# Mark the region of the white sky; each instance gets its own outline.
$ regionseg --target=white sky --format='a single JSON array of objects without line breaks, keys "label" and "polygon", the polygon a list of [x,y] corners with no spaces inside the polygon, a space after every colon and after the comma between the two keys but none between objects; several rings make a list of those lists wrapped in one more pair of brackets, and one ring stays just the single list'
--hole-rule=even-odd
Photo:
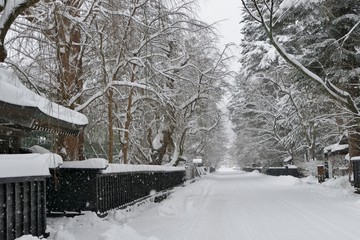
[{"label": "white sky", "polygon": [[[201,19],[209,24],[217,22],[215,26],[217,27],[218,33],[222,36],[220,40],[220,48],[224,47],[227,43],[235,43],[237,47],[240,42],[241,37],[240,30],[240,25],[239,23],[241,19],[240,14],[241,0],[198,0],[200,10],[198,14]],[[232,145],[235,139],[235,135],[232,129],[232,125],[228,117],[225,118],[227,128],[226,130],[228,134],[229,142],[229,147]],[[227,117],[228,113],[226,107],[229,101],[231,96],[227,93],[219,104],[220,109],[222,109],[224,115]],[[234,59],[231,68],[232,70],[237,71],[239,70],[239,64],[236,59]],[[240,52],[237,48],[233,47],[232,51],[234,55],[239,56]]]},{"label": "white sky", "polygon": [[231,42],[238,44],[240,43],[241,34],[240,33],[240,27],[239,23],[241,19],[240,14],[241,0],[199,0],[200,9],[199,16],[202,20],[210,24],[215,22],[222,21],[215,25],[219,32],[223,37],[220,43],[225,44]]}]

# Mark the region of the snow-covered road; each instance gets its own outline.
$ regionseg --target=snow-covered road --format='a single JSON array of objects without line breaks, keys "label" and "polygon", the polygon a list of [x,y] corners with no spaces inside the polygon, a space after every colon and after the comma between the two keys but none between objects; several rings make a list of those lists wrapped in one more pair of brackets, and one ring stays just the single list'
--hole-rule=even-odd
[{"label": "snow-covered road", "polygon": [[[83,216],[72,218],[48,219],[51,236],[47,239],[62,240],[239,240],[313,240],[317,239],[326,240],[360,240],[360,195],[354,194],[353,189],[345,178],[329,181],[323,184],[318,184],[315,178],[299,179],[287,176],[279,177],[273,177],[255,173],[245,173],[237,171],[226,171],[207,176],[185,187],[176,188],[168,198],[160,203],[145,202],[127,210],[112,211],[107,218],[100,219],[93,213],[87,213]],[[20,240],[38,239],[31,237],[24,237]]]},{"label": "snow-covered road", "polygon": [[344,190],[328,187],[323,187],[318,184],[311,185],[307,183],[291,177],[273,177],[252,173],[226,172],[216,174],[193,184],[173,194],[170,199],[162,203],[157,207],[146,212],[140,217],[132,219],[128,224],[142,235],[149,236],[154,236],[160,240],[248,240],[288,240],[321,239],[328,240],[337,239],[356,240],[360,239],[360,201],[360,196],[353,194],[349,194],[348,189]]}]

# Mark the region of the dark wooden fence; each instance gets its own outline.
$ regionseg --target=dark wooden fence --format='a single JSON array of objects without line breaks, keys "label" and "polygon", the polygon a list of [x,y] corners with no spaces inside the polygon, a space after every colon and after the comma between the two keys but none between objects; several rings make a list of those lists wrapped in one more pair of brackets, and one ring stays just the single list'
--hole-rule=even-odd
[{"label": "dark wooden fence", "polygon": [[257,170],[267,175],[275,176],[279,176],[288,175],[296,177],[301,177],[301,173],[298,170],[298,168],[280,167],[271,167],[267,168],[257,167],[246,167],[242,168],[242,170],[247,172],[251,172],[255,170]]},{"label": "dark wooden fence", "polygon": [[353,170],[353,179],[354,183],[353,181],[354,186],[357,190],[358,193],[360,189],[360,161],[358,160],[352,160],[351,162]]},{"label": "dark wooden fence", "polygon": [[21,236],[30,234],[36,236],[44,236],[46,228],[46,198],[45,194],[46,184],[46,177],[40,176],[42,177],[26,177],[4,178],[0,178],[0,240],[12,240]]},{"label": "dark wooden fence", "polygon": [[131,171],[125,172],[103,173],[101,169],[59,168],[61,169],[51,171],[52,177],[48,179],[47,190],[47,208],[50,213],[66,213],[86,211],[93,211],[102,214],[107,212],[108,210],[115,209],[150,195],[151,191],[159,192],[182,184],[185,179],[185,169],[178,171]]},{"label": "dark wooden fence", "polygon": [[298,170],[297,168],[279,167],[269,167],[271,168],[267,168],[264,173],[268,175],[275,176],[290,176],[297,177],[297,178],[301,177],[301,175]]}]

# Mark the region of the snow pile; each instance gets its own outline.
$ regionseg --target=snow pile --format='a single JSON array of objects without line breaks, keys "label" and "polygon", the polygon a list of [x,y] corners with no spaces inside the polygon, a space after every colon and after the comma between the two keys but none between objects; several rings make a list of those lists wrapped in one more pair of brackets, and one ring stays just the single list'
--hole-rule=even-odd
[{"label": "snow pile", "polygon": [[288,186],[300,184],[301,182],[302,181],[298,178],[296,178],[292,176],[279,176],[276,178],[276,182],[279,184]]},{"label": "snow pile", "polygon": [[255,170],[249,173],[247,174],[251,176],[256,176],[262,174],[258,171],[260,170]]},{"label": "snow pile", "polygon": [[349,181],[349,180],[348,176],[343,176],[341,177],[329,179],[321,185],[331,188],[348,189],[354,190]]},{"label": "snow pile", "polygon": [[0,178],[18,177],[33,176],[50,176],[49,168],[55,168],[59,166],[63,162],[61,157],[59,155],[50,153],[44,154],[6,154],[0,155]]},{"label": "snow pile", "polygon": [[[62,240],[132,240],[158,240],[153,237],[145,237],[136,232],[135,230],[126,224],[121,224],[113,219],[109,217],[103,218],[98,217],[95,213],[91,212],[86,212],[85,214],[80,216],[76,216],[72,218],[48,218],[48,229],[50,233],[50,237],[47,239]],[[36,240],[39,238],[20,238],[17,240]]]},{"label": "snow pile", "polygon": [[310,176],[303,178],[300,179],[303,184],[318,184],[318,180],[315,176],[311,175]]},{"label": "snow pile", "polygon": [[14,72],[6,64],[2,63],[0,66],[0,101],[6,102],[12,104],[20,106],[32,107],[36,107],[45,114],[52,117],[71,123],[81,125],[88,125],[88,120],[86,116],[78,112],[69,109],[52,102],[28,89],[25,85],[23,85]]}]

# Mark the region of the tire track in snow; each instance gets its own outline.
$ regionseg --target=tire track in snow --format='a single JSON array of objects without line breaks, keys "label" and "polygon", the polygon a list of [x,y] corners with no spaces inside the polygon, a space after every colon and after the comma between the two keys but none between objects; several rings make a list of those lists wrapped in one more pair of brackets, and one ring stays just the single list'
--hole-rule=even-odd
[{"label": "tire track in snow", "polygon": [[[193,238],[189,238],[195,234],[193,233],[198,233],[199,229],[199,225],[202,223],[201,219],[203,219],[207,209],[204,210],[205,206],[205,202],[209,195],[210,189],[211,189],[212,181],[206,180],[203,182],[207,183],[200,194],[199,192],[200,200],[197,205],[200,207],[194,212],[190,222],[190,228],[183,240],[189,240]],[[188,198],[186,200],[185,204],[192,204],[187,202],[189,201],[193,201]]]}]

